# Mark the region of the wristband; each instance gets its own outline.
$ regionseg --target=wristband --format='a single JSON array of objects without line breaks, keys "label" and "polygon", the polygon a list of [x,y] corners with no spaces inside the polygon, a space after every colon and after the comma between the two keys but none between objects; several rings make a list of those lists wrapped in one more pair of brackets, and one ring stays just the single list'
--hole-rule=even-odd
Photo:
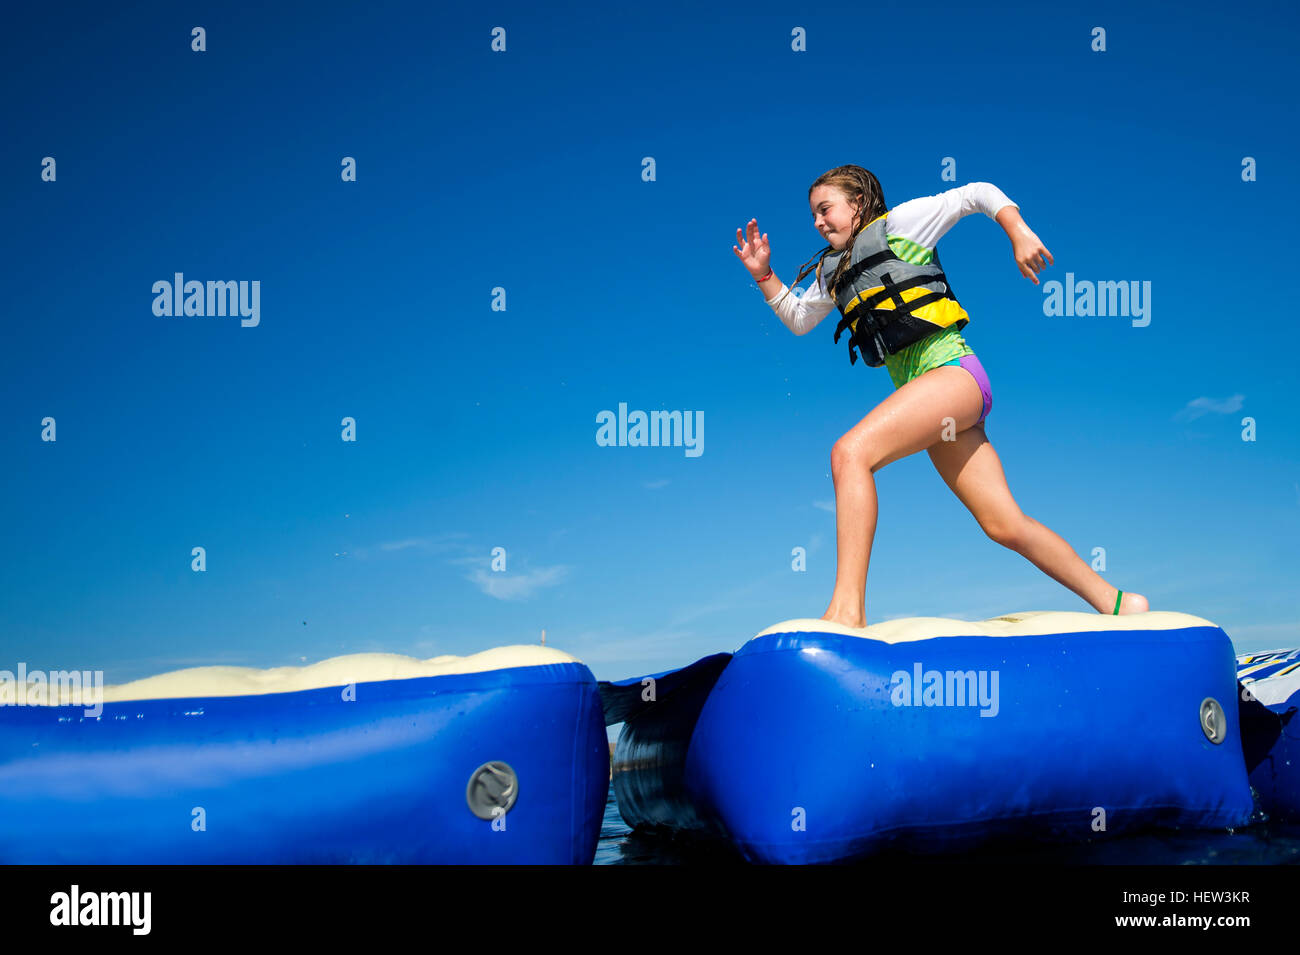
[{"label": "wristband", "polygon": [[755,279],[756,283],[761,283],[772,277],[775,271],[770,268],[767,274],[760,278]]}]

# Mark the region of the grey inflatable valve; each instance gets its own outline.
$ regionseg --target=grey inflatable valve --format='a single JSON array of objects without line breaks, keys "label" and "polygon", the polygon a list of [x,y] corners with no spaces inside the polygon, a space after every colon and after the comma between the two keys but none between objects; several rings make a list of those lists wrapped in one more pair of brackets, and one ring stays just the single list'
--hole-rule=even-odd
[{"label": "grey inflatable valve", "polygon": [[1201,727],[1207,738],[1214,744],[1221,744],[1226,737],[1226,719],[1221,705],[1213,698],[1207,697],[1202,702],[1200,706],[1200,717]]},{"label": "grey inflatable valve", "polygon": [[470,811],[480,819],[491,820],[508,811],[516,803],[518,792],[518,781],[515,772],[506,762],[492,761],[479,766],[471,775],[466,792],[466,799]]}]

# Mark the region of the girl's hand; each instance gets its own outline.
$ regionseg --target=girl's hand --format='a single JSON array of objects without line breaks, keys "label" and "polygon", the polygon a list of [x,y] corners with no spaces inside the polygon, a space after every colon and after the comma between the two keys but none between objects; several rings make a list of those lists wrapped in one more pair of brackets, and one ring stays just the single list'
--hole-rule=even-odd
[{"label": "girl's hand", "polygon": [[1047,266],[1041,263],[1040,255],[1045,256],[1049,264],[1055,264],[1051,254],[1042,244],[1036,234],[1023,223],[1013,236],[1013,256],[1023,276],[1032,278],[1035,285],[1040,284],[1036,274]]},{"label": "girl's hand", "polygon": [[737,229],[737,241],[743,243],[741,248],[733,246],[733,250],[756,281],[768,273],[771,254],[767,234],[759,234],[756,218],[748,222],[748,240],[743,239],[741,229]]}]

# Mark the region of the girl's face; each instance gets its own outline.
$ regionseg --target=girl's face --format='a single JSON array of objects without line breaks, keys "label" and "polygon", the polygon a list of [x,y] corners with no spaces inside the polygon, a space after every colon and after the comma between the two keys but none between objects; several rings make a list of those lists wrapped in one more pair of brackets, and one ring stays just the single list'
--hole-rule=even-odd
[{"label": "girl's face", "polygon": [[839,188],[828,185],[815,187],[810,196],[810,206],[813,214],[815,227],[835,250],[842,250],[847,244],[852,234],[853,220],[856,209]]}]

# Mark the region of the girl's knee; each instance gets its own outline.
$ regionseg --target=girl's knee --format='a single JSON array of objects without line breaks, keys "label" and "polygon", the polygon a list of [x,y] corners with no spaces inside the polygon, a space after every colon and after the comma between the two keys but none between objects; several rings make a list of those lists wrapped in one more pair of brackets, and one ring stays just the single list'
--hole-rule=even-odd
[{"label": "girl's knee", "polygon": [[1019,550],[1024,534],[1026,518],[1022,515],[1017,517],[1002,518],[981,522],[981,527],[989,538],[1000,545],[1013,550]]},{"label": "girl's knee", "polygon": [[837,474],[847,469],[865,466],[871,468],[875,464],[869,451],[861,441],[854,441],[841,438],[832,446],[831,459],[832,472]]}]

